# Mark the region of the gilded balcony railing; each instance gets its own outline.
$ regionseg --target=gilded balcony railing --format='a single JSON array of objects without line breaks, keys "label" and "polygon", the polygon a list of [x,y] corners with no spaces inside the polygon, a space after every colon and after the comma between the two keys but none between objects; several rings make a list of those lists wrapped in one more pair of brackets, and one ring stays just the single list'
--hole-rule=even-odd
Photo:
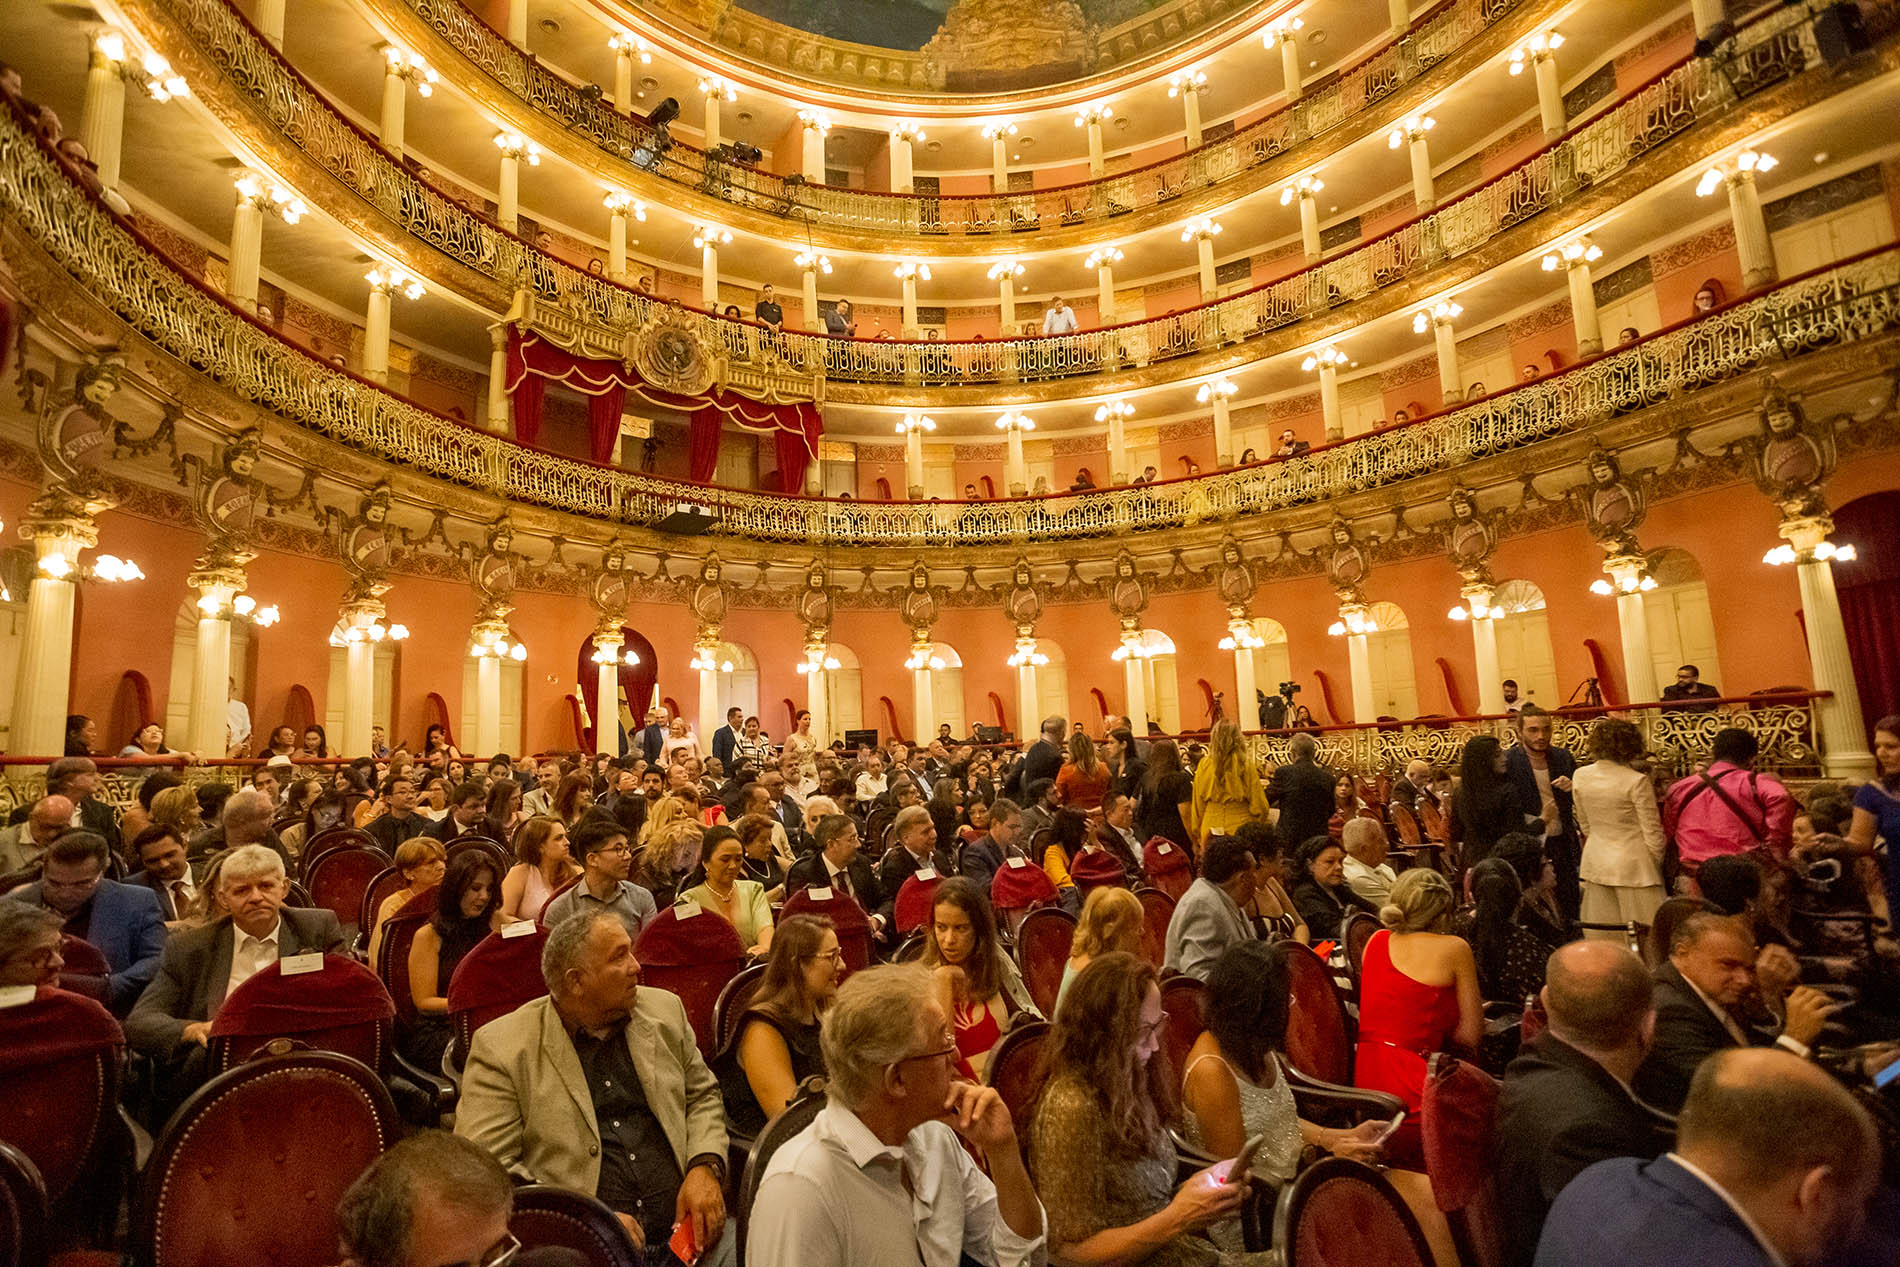
[{"label": "gilded balcony railing", "polygon": [[1450,0],[1415,27],[1294,102],[1219,139],[1139,169],[1067,186],[1002,194],[922,196],[859,190],[808,182],[729,162],[680,142],[656,155],[652,132],[601,97],[561,77],[488,26],[463,0],[394,0],[407,7],[479,71],[563,127],[578,132],[607,153],[702,194],[798,222],[906,238],[922,235],[1011,237],[1045,228],[1104,222],[1136,210],[1162,205],[1190,190],[1229,181],[1295,145],[1324,134],[1439,63],[1522,4],[1524,0]]},{"label": "gilded balcony railing", "polygon": [[652,525],[688,500],[715,512],[718,532],[754,540],[903,546],[972,545],[1121,534],[1320,502],[1459,465],[1580,428],[1780,359],[1900,328],[1900,247],[1888,247],[1810,274],[1548,377],[1445,412],[1314,450],[1300,457],[1165,484],[982,503],[869,503],[712,489],[576,460],[521,445],[424,409],[375,384],[334,368],[255,321],[164,256],[125,221],[84,192],[39,139],[10,108],[0,115],[0,215],[52,257],[86,292],[163,350],[243,397],[294,423],[386,460],[516,501],[618,522]]},{"label": "gilded balcony railing", "polygon": [[[840,339],[789,330],[771,340],[774,354],[812,376],[843,382],[927,386],[1046,381],[1137,368],[1212,350],[1290,326],[1466,253],[1530,218],[1607,179],[1658,144],[1760,89],[1820,63],[1812,16],[1804,9],[1783,9],[1745,26],[1719,61],[1686,59],[1520,165],[1412,222],[1290,275],[1216,302],[1162,317],[1066,335],[984,341],[905,341]],[[526,243],[410,172],[327,102],[226,0],[148,0],[172,17],[179,31],[247,94],[252,108],[295,146],[358,193],[394,224],[511,292],[525,291],[534,298],[533,323],[567,348],[617,360],[629,330],[646,322],[658,300],[572,266]],[[709,342],[743,357],[756,354],[764,328],[669,304],[671,311],[703,326]],[[518,53],[453,0],[441,1],[490,40]],[[560,108],[578,110],[594,101],[583,94]],[[584,114],[592,120],[626,119],[609,111]],[[1900,0],[1879,0],[1882,15],[1900,8]]]}]

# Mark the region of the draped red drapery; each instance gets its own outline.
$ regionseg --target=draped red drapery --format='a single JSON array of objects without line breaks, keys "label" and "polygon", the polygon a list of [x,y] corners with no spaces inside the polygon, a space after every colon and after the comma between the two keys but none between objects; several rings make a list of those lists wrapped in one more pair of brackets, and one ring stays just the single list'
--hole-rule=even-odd
[{"label": "draped red drapery", "polygon": [[1864,719],[1871,739],[1872,724],[1880,717],[1900,712],[1900,491],[1887,491],[1860,498],[1835,510],[1833,541],[1856,546],[1857,559],[1834,564],[1834,573]]},{"label": "draped red drapery", "polygon": [[692,480],[708,482],[715,472],[723,428],[726,423],[772,438],[782,492],[802,492],[806,472],[815,459],[824,424],[818,407],[809,401],[767,404],[716,388],[699,397],[684,397],[649,385],[635,370],[619,361],[577,356],[533,333],[511,325],[507,334],[505,384],[512,402],[515,438],[523,444],[537,444],[541,432],[547,384],[555,381],[589,398],[590,459],[603,463],[612,461],[621,416],[628,394],[660,407],[689,414],[689,469]]}]

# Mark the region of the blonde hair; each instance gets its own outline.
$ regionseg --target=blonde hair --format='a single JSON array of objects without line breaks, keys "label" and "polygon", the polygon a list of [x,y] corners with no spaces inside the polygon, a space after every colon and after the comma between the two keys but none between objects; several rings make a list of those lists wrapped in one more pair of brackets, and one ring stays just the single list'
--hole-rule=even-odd
[{"label": "blonde hair", "polygon": [[1457,902],[1454,893],[1446,878],[1430,868],[1414,867],[1401,874],[1391,888],[1388,903],[1379,910],[1379,918],[1386,927],[1395,933],[1430,932],[1453,911]]},{"label": "blonde hair", "polygon": [[182,834],[190,830],[187,825],[191,811],[198,807],[196,788],[181,786],[164,788],[153,797],[150,808],[151,822],[173,828]]},{"label": "blonde hair", "polygon": [[1139,954],[1141,950],[1141,935],[1145,925],[1145,913],[1141,902],[1130,890],[1117,886],[1102,886],[1093,890],[1086,899],[1075,930],[1071,952],[1072,957],[1094,957],[1114,951],[1126,951]]},{"label": "blonde hair", "polygon": [[1247,797],[1249,779],[1257,783],[1258,773],[1250,756],[1245,749],[1241,730],[1235,722],[1222,720],[1214,726],[1203,762],[1211,767],[1212,790],[1218,794],[1237,797]]},{"label": "blonde hair", "polygon": [[643,846],[662,837],[668,830],[681,823],[698,826],[699,822],[697,813],[688,807],[682,798],[669,794],[655,803],[641,828],[638,843]]}]

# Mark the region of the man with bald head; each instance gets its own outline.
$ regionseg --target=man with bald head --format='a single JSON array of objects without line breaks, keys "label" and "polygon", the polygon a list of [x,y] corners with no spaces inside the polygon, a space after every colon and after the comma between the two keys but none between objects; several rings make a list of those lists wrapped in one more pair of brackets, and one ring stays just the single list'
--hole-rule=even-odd
[{"label": "man with bald head", "polygon": [[1604,941],[1574,941],[1558,949],[1548,960],[1542,999],[1549,1018],[1547,1030],[1523,1049],[1505,1072],[1498,1112],[1498,1185],[1508,1262],[1529,1265],[1552,1201],[1583,1169],[1613,1157],[1655,1158],[1669,1146],[1674,1132],[1669,1118],[1639,1101],[1629,1086],[1648,1049],[1654,1028],[1651,979],[1642,962],[1621,945]]},{"label": "man with bald head", "polygon": [[24,820],[0,829],[0,876],[9,876],[36,870],[46,850],[69,826],[76,811],[75,803],[64,795],[49,795],[34,803]]},{"label": "man with bald head", "polygon": [[1418,812],[1417,805],[1421,796],[1430,796],[1432,769],[1431,763],[1421,758],[1414,758],[1408,763],[1402,776],[1393,782],[1389,793],[1388,814],[1393,808],[1402,807],[1416,818]]},{"label": "man with bald head", "polygon": [[1553,1206],[1534,1260],[1536,1267],[1697,1267],[1816,1267],[1841,1255],[1859,1235],[1881,1171],[1881,1152],[1873,1120],[1848,1092],[1817,1066],[1781,1050],[1731,1048],[1712,1055],[1696,1070],[1680,1117],[1676,1149],[1655,1160],[1613,1159],[1591,1166],[1563,1191]]}]

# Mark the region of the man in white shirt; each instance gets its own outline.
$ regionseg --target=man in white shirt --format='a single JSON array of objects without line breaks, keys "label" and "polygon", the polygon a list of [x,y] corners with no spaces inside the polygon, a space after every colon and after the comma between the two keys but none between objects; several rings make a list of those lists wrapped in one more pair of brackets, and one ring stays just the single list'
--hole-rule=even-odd
[{"label": "man in white shirt", "polygon": [[1077,320],[1073,310],[1062,297],[1054,297],[1045,312],[1043,323],[1043,334],[1054,335],[1074,333],[1078,327]]},{"label": "man in white shirt", "polygon": [[253,723],[247,706],[243,700],[238,698],[235,680],[231,679],[228,684],[227,719],[227,752],[233,756],[247,754],[253,731]]},{"label": "man in white shirt", "polygon": [[[979,1261],[999,1267],[1028,1267],[1046,1262],[1045,1223],[1041,1205],[1027,1174],[1007,1107],[995,1090],[953,1080],[956,1039],[925,968],[896,964],[852,974],[825,1015],[822,1040],[831,1097],[812,1124],[780,1148],[766,1167],[748,1228],[747,1263],[754,1267],[953,1267],[961,1261]],[[984,1156],[987,1177],[959,1140],[959,1134]]]},{"label": "man in white shirt", "polygon": [[883,758],[880,752],[873,750],[868,757],[866,769],[858,775],[855,784],[856,797],[861,802],[868,802],[874,800],[888,790],[888,782],[884,774]]},{"label": "man in white shirt", "polygon": [[1342,833],[1342,842],[1346,855],[1342,862],[1344,878],[1354,893],[1377,908],[1384,905],[1397,878],[1396,871],[1388,864],[1388,840],[1383,826],[1376,820],[1356,816],[1345,823]]}]

